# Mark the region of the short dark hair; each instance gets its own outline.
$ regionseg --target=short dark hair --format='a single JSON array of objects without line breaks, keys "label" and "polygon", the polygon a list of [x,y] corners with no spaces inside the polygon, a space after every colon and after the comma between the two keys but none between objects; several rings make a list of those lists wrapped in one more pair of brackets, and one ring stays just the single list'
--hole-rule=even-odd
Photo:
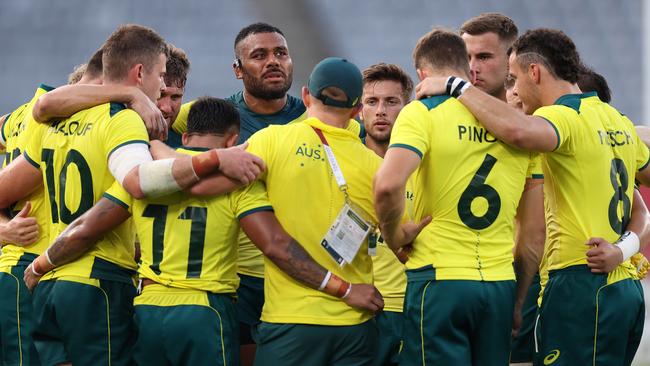
[{"label": "short dark hair", "polygon": [[414,84],[410,76],[400,67],[394,64],[378,63],[379,64],[372,65],[362,71],[363,77],[363,85],[386,80],[393,81],[400,83],[402,87],[403,94],[402,95],[405,102],[409,101],[413,91]]},{"label": "short dark hair", "polygon": [[88,75],[92,78],[98,78],[102,76],[103,72],[103,60],[102,62],[103,54],[103,48],[100,48],[92,55],[87,64],[84,74]]},{"label": "short dark hair", "polygon": [[241,41],[248,37],[249,35],[263,33],[278,33],[284,37],[284,33],[278,28],[269,24],[261,22],[257,22],[249,25],[241,29],[237,35],[234,42],[234,50],[236,57],[240,57],[238,54],[237,47]]},{"label": "short dark hair", "polygon": [[580,57],[574,43],[566,34],[559,30],[544,28],[537,28],[539,29],[528,30],[514,42],[510,51],[515,53],[520,66],[526,68],[532,63],[539,63],[544,65],[555,77],[571,83],[577,83],[581,64]]},{"label": "short dark hair", "polygon": [[596,92],[599,98],[602,102],[611,103],[611,91],[606,80],[603,76],[587,66],[583,65],[582,66],[579,73],[579,77],[577,82],[580,89],[584,92]]},{"label": "short dark hair", "polygon": [[469,75],[469,65],[467,51],[464,41],[458,34],[443,28],[435,28],[421,37],[418,41],[413,52],[413,58],[416,70],[422,67],[423,62],[430,64],[433,68],[450,68],[465,72]]},{"label": "short dark hair", "polygon": [[163,38],[150,28],[135,24],[128,24],[119,26],[106,41],[103,46],[103,53],[102,57],[104,78],[108,80],[123,80],[132,66],[139,63],[144,65],[146,70],[150,70],[157,58],[161,54],[167,54],[167,44]]},{"label": "short dark hair", "polygon": [[172,44],[168,44],[169,53],[168,54],[168,58],[166,64],[165,84],[168,86],[175,86],[179,88],[184,88],[186,83],[187,77],[190,67],[190,62],[186,54],[183,49],[176,47]]},{"label": "short dark hair", "polygon": [[191,107],[188,116],[187,133],[194,134],[224,134],[230,129],[235,128],[239,131],[240,117],[238,110],[231,102],[218,98],[205,96],[197,99]]},{"label": "short dark hair", "polygon": [[494,12],[490,12],[488,13],[483,13],[466,21],[461,27],[459,32],[461,36],[466,33],[470,35],[481,35],[487,33],[493,33],[497,34],[500,40],[506,43],[508,47],[514,42],[518,34],[518,28],[512,19],[503,14]]}]

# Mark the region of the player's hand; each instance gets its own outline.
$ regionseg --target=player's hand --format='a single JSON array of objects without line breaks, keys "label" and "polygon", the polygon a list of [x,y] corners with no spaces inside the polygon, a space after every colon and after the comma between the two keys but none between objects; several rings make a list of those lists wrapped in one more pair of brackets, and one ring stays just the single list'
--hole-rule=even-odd
[{"label": "player's hand", "polygon": [[382,310],[384,306],[383,298],[379,291],[371,284],[355,284],[351,284],[351,289],[349,295],[342,300],[348,305],[355,308],[367,310],[374,314]]},{"label": "player's hand", "polygon": [[33,270],[33,263],[30,263],[30,264],[26,269],[24,272],[24,276],[23,278],[26,286],[30,291],[34,291],[33,290],[40,280],[42,276],[36,274]]},{"label": "player's hand", "polygon": [[133,94],[129,103],[129,108],[133,109],[137,113],[138,113],[143,120],[151,140],[159,139],[166,142],[168,130],[168,126],[162,113],[154,102],[141,91],[137,90]]},{"label": "player's hand", "polygon": [[415,90],[417,99],[421,99],[429,97],[429,96],[446,94],[446,87],[447,77],[427,77],[417,84]]},{"label": "player's hand", "polygon": [[590,238],[586,244],[588,246],[592,248],[587,251],[587,264],[592,273],[610,273],[623,262],[623,253],[621,249],[602,238],[596,237],[594,238]]},{"label": "player's hand", "polygon": [[407,245],[400,247],[395,253],[396,256],[401,263],[404,264],[409,260],[410,254],[412,252],[413,248],[412,244],[407,244]]},{"label": "player's hand", "polygon": [[432,220],[432,216],[427,216],[418,223],[410,221],[402,224],[401,227],[404,234],[403,238],[405,245],[411,244],[419,234]]},{"label": "player's hand", "polygon": [[31,203],[28,201],[20,212],[12,219],[3,225],[0,225],[0,236],[2,245],[10,243],[21,246],[26,246],[34,243],[39,237],[39,229],[36,218],[28,216],[31,209]]},{"label": "player's hand", "polygon": [[218,149],[219,163],[219,171],[229,178],[235,179],[246,185],[254,181],[265,169],[265,164],[262,159],[246,151],[245,150],[248,145],[247,141],[246,143],[225,149]]}]

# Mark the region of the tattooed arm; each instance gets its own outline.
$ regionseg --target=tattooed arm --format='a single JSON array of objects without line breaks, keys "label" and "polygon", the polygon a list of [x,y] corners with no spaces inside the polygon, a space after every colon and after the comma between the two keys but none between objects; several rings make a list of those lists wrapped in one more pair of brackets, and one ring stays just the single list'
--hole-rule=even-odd
[{"label": "tattooed arm", "polygon": [[34,288],[42,275],[61,265],[74,261],[94,246],[97,241],[107,233],[113,230],[130,217],[128,210],[108,199],[102,198],[97,204],[70,224],[56,239],[46,252],[35,259],[24,272],[24,279],[27,286],[30,290]]},{"label": "tattooed arm", "polygon": [[[240,221],[241,226],[244,231],[257,247],[277,266],[295,280],[315,289],[319,289],[328,272],[326,268],[317,263],[295,239],[285,232],[272,211],[259,211],[243,217]],[[380,292],[371,284],[350,284],[344,282],[336,276],[332,274],[323,291],[335,296],[339,289],[339,285],[351,286],[349,294],[342,299],[350,306],[376,312],[382,309],[384,304]]]}]

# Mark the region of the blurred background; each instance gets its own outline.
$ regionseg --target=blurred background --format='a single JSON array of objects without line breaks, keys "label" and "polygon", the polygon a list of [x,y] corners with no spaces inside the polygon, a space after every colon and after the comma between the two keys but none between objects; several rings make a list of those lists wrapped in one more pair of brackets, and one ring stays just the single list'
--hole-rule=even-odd
[{"label": "blurred background", "polygon": [[[42,82],[56,87],[65,83],[74,66],[85,62],[120,23],[138,23],[152,27],[170,42],[186,51],[191,61],[191,69],[186,89],[186,101],[204,95],[226,97],[241,89],[241,83],[233,77],[232,67],[234,38],[240,29],[253,22],[264,21],[284,30],[294,64],[294,81],[291,93],[298,96],[314,65],[324,57],[337,56],[348,58],[362,68],[378,62],[396,63],[404,68],[416,79],[411,59],[411,53],[417,39],[434,25],[457,29],[467,19],[482,12],[493,11],[501,12],[513,18],[522,32],[529,28],[548,27],[561,29],[575,41],[584,62],[607,78],[613,94],[612,104],[638,124],[650,124],[650,97],[647,91],[650,77],[641,60],[650,60],[650,21],[649,3],[642,0],[465,0],[461,2],[436,0],[327,0],[281,0],[267,1],[241,0],[237,1],[211,0],[160,1],[152,0],[77,0],[55,1],[23,0],[18,1],[0,0],[0,114],[7,113],[31,98],[36,87]],[[634,365],[650,365],[650,335],[646,334]]]}]

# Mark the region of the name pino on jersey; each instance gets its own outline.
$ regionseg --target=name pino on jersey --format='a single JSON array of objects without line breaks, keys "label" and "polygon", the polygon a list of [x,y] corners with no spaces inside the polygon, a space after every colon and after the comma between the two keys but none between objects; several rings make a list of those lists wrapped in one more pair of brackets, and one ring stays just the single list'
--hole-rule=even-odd
[{"label": "name pino on jersey", "polygon": [[611,130],[605,131],[601,130],[597,130],[598,135],[599,139],[601,145],[609,145],[612,147],[621,146],[634,143],[634,139],[629,131]]},{"label": "name pino on jersey", "polygon": [[469,125],[458,125],[458,136],[459,140],[463,140],[482,143],[484,142],[491,143],[499,141],[485,129],[479,126]]},{"label": "name pino on jersey", "polygon": [[67,121],[64,120],[53,123],[49,130],[52,134],[62,134],[65,136],[84,136],[92,129],[93,123],[91,122]]}]

